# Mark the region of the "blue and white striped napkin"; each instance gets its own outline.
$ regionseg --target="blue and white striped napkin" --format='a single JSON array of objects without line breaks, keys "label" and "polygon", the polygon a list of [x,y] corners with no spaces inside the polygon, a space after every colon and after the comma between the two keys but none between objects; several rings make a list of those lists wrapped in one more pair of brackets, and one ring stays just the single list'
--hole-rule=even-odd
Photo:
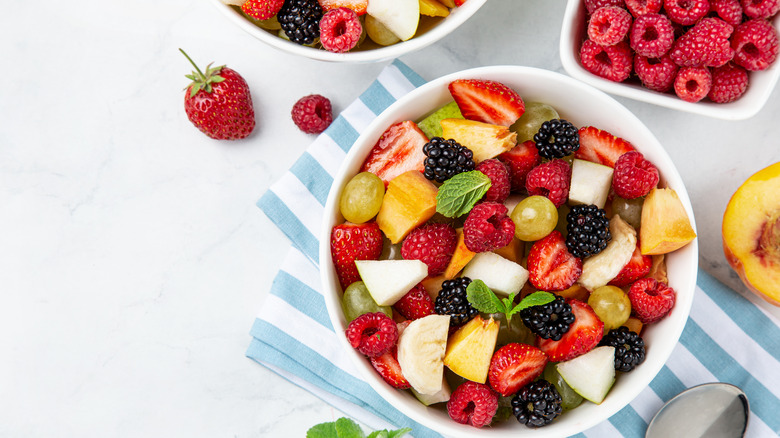
[{"label": "blue and white striped napkin", "polygon": [[[252,340],[246,355],[316,395],[346,414],[375,429],[411,427],[416,438],[439,437],[437,433],[412,421],[382,399],[360,376],[339,345],[328,316],[320,285],[318,266],[318,236],[323,209],[330,186],[341,162],[361,131],[384,109],[400,97],[425,82],[414,72],[397,59],[381,72],[377,80],[320,135],[288,172],[263,195],[257,204],[291,240],[293,245],[273,283],[270,293],[252,327]],[[752,411],[748,437],[772,437],[780,435],[780,321],[700,270],[691,314],[680,340],[668,362],[649,386],[629,405],[609,419],[576,437],[643,437],[648,423],[664,402],[686,388],[703,383],[718,381],[737,385],[747,393]]]}]

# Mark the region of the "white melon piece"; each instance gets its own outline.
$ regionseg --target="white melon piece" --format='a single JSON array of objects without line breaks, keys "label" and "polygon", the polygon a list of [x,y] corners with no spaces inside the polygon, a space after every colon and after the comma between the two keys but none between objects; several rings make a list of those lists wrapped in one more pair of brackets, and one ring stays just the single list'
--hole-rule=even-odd
[{"label": "white melon piece", "polygon": [[569,195],[569,202],[571,205],[586,204],[591,204],[595,205],[599,208],[604,208],[612,184],[613,168],[593,162],[578,159],[574,159],[572,165],[572,174]]},{"label": "white melon piece", "polygon": [[499,255],[492,252],[477,253],[472,260],[465,266],[462,275],[473,280],[478,279],[482,280],[486,285],[498,295],[502,295],[507,296],[512,293],[516,293],[520,291],[528,279],[529,273],[524,267]]},{"label": "white melon piece", "polygon": [[417,393],[432,396],[441,391],[444,379],[444,359],[449,329],[450,315],[433,314],[413,321],[408,325],[399,338],[397,346],[397,358],[403,375]]},{"label": "white melon piece", "polygon": [[449,401],[451,394],[451,389],[449,384],[443,375],[442,381],[442,385],[441,390],[433,394],[422,394],[418,392],[413,388],[410,388],[412,392],[419,401],[425,405],[428,406],[438,403],[441,403]]},{"label": "white melon piece", "polygon": [[373,299],[379,306],[389,306],[394,304],[410,290],[428,275],[428,267],[424,262],[417,260],[359,260],[355,262],[361,278]]},{"label": "white melon piece", "polygon": [[419,22],[420,17],[419,0],[369,0],[366,13],[373,17],[403,41],[405,41],[413,37],[416,32]]},{"label": "white melon piece", "polygon": [[564,381],[576,392],[584,398],[598,405],[602,402],[613,385],[615,380],[615,370],[614,366],[615,348],[611,346],[600,346],[585,354],[565,362],[557,363],[557,369]]},{"label": "white melon piece", "polygon": [[612,238],[603,251],[584,260],[581,274],[577,282],[590,291],[605,285],[617,276],[625,265],[629,262],[636,247],[636,230],[618,215],[614,215],[610,221],[609,225]]}]

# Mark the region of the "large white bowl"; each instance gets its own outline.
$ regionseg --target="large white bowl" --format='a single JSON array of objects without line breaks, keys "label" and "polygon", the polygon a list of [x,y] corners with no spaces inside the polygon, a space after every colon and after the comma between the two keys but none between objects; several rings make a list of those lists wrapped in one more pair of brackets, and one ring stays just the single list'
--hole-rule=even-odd
[{"label": "large white bowl", "polygon": [[[628,140],[660,169],[661,184],[676,190],[692,222],[693,213],[688,195],[681,178],[667,153],[644,124],[623,106],[603,92],[563,75],[539,69],[514,66],[494,66],[466,70],[434,80],[409,93],[381,114],[368,126],[349,152],[336,177],[326,204],[321,232],[319,257],[322,284],[329,314],[336,333],[343,333],[347,326],[340,304],[341,290],[333,266],[329,246],[331,227],[343,221],[338,205],[339,194],[351,176],[357,173],[363,161],[384,130],[392,124],[404,120],[418,120],[438,107],[452,100],[447,88],[448,83],[457,78],[476,78],[500,81],[518,91],[525,101],[543,101],[555,107],[562,117],[578,126],[593,125]],[[552,424],[537,430],[528,429],[512,419],[496,427],[480,429],[458,424],[451,420],[443,407],[426,407],[407,391],[395,390],[383,381],[364,357],[351,347],[345,336],[339,336],[343,348],[371,386],[393,406],[416,421],[447,436],[456,437],[562,437],[579,433],[610,417],[634,399],[653,379],[669,357],[683,330],[692,304],[697,272],[698,245],[695,241],[668,256],[668,273],[670,285],[677,291],[677,303],[667,318],[646,328],[644,338],[648,346],[646,361],[630,373],[621,375],[603,403],[599,406],[588,402],[556,419]]]},{"label": "large white bowl", "polygon": [[237,8],[226,5],[219,0],[210,0],[214,5],[235,24],[259,40],[281,51],[321,61],[365,63],[382,61],[396,58],[423,48],[437,41],[447,35],[458,27],[474,14],[485,4],[487,0],[468,0],[462,6],[454,8],[447,18],[439,20],[427,20],[421,21],[421,26],[414,37],[406,41],[383,47],[372,42],[364,45],[365,49],[358,49],[345,53],[335,53],[322,49],[303,46],[278,37],[275,31],[264,30],[254,24],[244,16]]},{"label": "large white bowl", "polygon": [[[747,119],[757,114],[763,107],[769,98],[780,76],[780,61],[776,62],[765,71],[749,72],[749,85],[745,94],[734,102],[719,104],[706,99],[695,103],[687,102],[680,99],[673,93],[661,93],[645,88],[637,81],[630,80],[619,83],[602,78],[585,70],[581,64],[579,55],[582,41],[587,38],[586,11],[583,0],[569,0],[565,12],[562,25],[559,50],[563,67],[570,76],[609,93],[682,111],[728,120],[740,120]],[[777,14],[773,21],[775,28],[780,30],[780,14]]]}]

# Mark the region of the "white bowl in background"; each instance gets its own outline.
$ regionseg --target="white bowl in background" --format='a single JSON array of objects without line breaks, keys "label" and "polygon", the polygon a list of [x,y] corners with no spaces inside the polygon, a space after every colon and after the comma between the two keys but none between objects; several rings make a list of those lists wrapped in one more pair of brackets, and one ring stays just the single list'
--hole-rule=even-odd
[{"label": "white bowl in background", "polygon": [[[780,76],[780,59],[764,71],[749,72],[749,85],[742,97],[733,102],[720,104],[706,100],[694,103],[683,101],[676,96],[673,91],[669,93],[661,93],[643,87],[639,81],[630,79],[624,82],[616,82],[605,79],[589,72],[581,65],[579,55],[582,42],[587,38],[586,9],[583,0],[568,0],[563,19],[559,50],[563,67],[570,76],[609,93],[682,111],[728,120],[740,120],[747,119],[757,114],[763,107],[769,98]],[[774,27],[780,30],[780,13],[773,18]]]},{"label": "white bowl in background", "polygon": [[[347,326],[340,303],[341,291],[332,261],[329,243],[332,226],[344,222],[338,207],[339,195],[348,180],[359,171],[360,166],[384,130],[394,123],[406,120],[418,120],[452,99],[446,85],[457,78],[475,78],[499,81],[516,90],[525,100],[546,102],[556,108],[562,117],[578,126],[593,125],[628,140],[659,168],[661,175],[661,185],[672,188],[677,192],[694,226],[691,203],[681,177],[665,150],[645,125],[627,109],[607,94],[565,75],[535,68],[512,66],[494,66],[466,70],[436,79],[414,90],[384,111],[367,127],[348,153],[334,181],[326,203],[321,231],[319,256],[322,286],[330,318],[337,334],[342,334]],[[339,336],[342,347],[371,386],[393,406],[417,422],[445,435],[453,437],[473,437],[516,438],[526,436],[539,438],[569,436],[585,430],[610,417],[624,407],[648,386],[670,356],[686,324],[693,298],[697,272],[698,246],[696,240],[667,257],[669,284],[677,291],[677,301],[673,310],[665,319],[646,328],[644,336],[647,346],[646,361],[630,373],[620,375],[612,390],[600,406],[585,401],[580,407],[565,413],[547,426],[533,431],[512,419],[494,427],[479,429],[451,421],[442,403],[437,407],[425,407],[408,391],[396,390],[384,382],[365,357],[351,347],[345,336]]]},{"label": "white bowl in background", "polygon": [[263,42],[279,50],[296,55],[323,61],[362,63],[378,62],[396,58],[423,48],[437,41],[452,32],[474,14],[485,4],[488,0],[468,0],[462,6],[453,8],[448,16],[440,20],[423,20],[417,34],[412,39],[387,46],[381,46],[374,43],[366,44],[366,49],[358,49],[344,53],[335,53],[319,48],[314,48],[300,45],[277,36],[277,31],[271,31],[263,29],[257,26],[244,16],[237,7],[227,5],[218,0],[211,0],[211,3],[235,24],[248,33]]}]

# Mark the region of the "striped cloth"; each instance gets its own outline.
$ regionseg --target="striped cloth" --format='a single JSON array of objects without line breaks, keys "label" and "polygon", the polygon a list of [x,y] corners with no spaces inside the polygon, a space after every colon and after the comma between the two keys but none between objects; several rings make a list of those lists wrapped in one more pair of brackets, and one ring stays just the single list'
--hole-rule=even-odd
[{"label": "striped cloth", "polygon": [[[251,330],[252,339],[247,356],[314,394],[343,412],[373,428],[412,427],[414,436],[420,438],[442,436],[404,416],[372,390],[342,351],[329,320],[320,285],[318,267],[318,236],[323,209],[330,186],[343,158],[360,133],[383,108],[425,81],[397,59],[382,71],[376,81],[321,134],[287,173],[264,194],[257,204],[291,240],[293,245],[273,283],[271,290]],[[767,437],[780,435],[780,321],[700,270],[691,314],[681,338],[668,362],[649,386],[629,405],[607,420],[576,437],[643,437],[648,423],[664,402],[686,388],[703,383],[718,381],[737,385],[747,393],[752,413],[748,433],[749,437]]]}]

